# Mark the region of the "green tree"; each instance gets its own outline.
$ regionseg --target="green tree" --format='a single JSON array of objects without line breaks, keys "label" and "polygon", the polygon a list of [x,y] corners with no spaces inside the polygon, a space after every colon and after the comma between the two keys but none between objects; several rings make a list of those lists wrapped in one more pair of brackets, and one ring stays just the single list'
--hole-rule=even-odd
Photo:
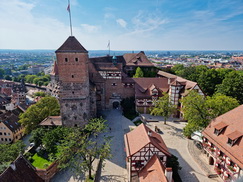
[{"label": "green tree", "polygon": [[29,133],[37,127],[40,122],[48,116],[56,116],[60,114],[60,107],[57,99],[53,97],[43,97],[40,101],[33,105],[28,108],[24,114],[23,112],[20,116],[20,120],[19,121],[25,128],[25,133]]},{"label": "green tree", "polygon": [[24,152],[24,148],[25,146],[22,141],[17,141],[16,143],[10,144],[0,144],[0,173],[13,161],[17,158],[19,154]]},{"label": "green tree", "polygon": [[40,127],[36,129],[31,132],[31,136],[29,140],[31,142],[35,143],[36,148],[37,147],[41,145],[42,144],[42,140],[45,135],[46,132],[47,134],[48,130],[42,127]]},{"label": "green tree", "polygon": [[141,68],[139,67],[137,67],[135,75],[132,77],[137,78],[144,77],[144,74]]},{"label": "green tree", "polygon": [[151,111],[151,115],[162,116],[164,117],[164,124],[166,124],[166,120],[176,111],[176,106],[171,103],[170,100],[169,95],[167,93],[163,93],[163,97],[160,97],[158,100],[154,101],[154,106]]},{"label": "green tree", "polygon": [[239,104],[238,100],[229,96],[227,96],[219,93],[217,94],[216,94],[211,97],[207,97],[207,98],[206,102],[210,117],[210,119],[216,118],[217,117],[239,106]]},{"label": "green tree", "polygon": [[48,153],[49,154],[56,154],[57,150],[58,143],[65,139],[68,134],[70,130],[70,128],[64,127],[59,127],[52,129],[45,133],[43,137],[42,136],[42,141],[41,141],[43,145]]},{"label": "green tree", "polygon": [[217,93],[221,93],[225,95],[230,96],[237,99],[242,105],[243,103],[243,75],[239,74],[237,71],[233,71],[226,75],[226,76],[222,83],[222,84],[217,85]]},{"label": "green tree", "polygon": [[[88,172],[88,179],[92,179],[91,175],[93,168],[93,163],[96,158],[98,158],[103,161],[103,160],[111,158],[110,138],[106,137],[103,141],[98,141],[96,137],[92,137],[88,131],[88,134],[83,130],[79,128],[72,128],[73,131],[68,134],[63,143],[58,146],[58,154],[59,152],[58,160],[61,168],[71,167],[77,174],[84,173]],[[96,135],[102,131],[100,129],[96,130],[98,128],[106,128],[100,125],[105,125],[105,120],[99,121],[101,122],[96,123],[97,119],[89,122],[85,128],[89,130],[93,128],[97,132]]]},{"label": "green tree", "polygon": [[197,81],[198,81],[198,83],[204,92],[205,93],[210,96],[214,94],[216,86],[216,85],[221,83],[221,80],[218,74],[218,73],[219,72],[214,69],[209,69],[205,71],[203,71],[201,72]]},{"label": "green tree", "polygon": [[4,69],[1,69],[0,67],[0,79],[2,79],[3,78],[5,73]]},{"label": "green tree", "polygon": [[212,97],[206,97],[206,98],[200,95],[195,91],[191,91],[188,95],[181,100],[183,106],[182,110],[184,115],[184,119],[188,120],[188,122],[186,126],[183,131],[184,135],[188,137],[191,136],[192,132],[199,130],[201,130],[206,127],[209,123],[209,121],[218,116],[223,114],[228,111],[231,110],[239,105],[239,104],[236,99],[221,94],[217,94]]},{"label": "green tree", "polygon": [[5,75],[4,78],[6,80],[12,80],[12,77],[8,75]]},{"label": "green tree", "polygon": [[26,75],[25,77],[25,81],[28,83],[35,83],[33,82],[36,77],[37,79],[37,76],[35,75]]},{"label": "green tree", "polygon": [[39,96],[44,97],[48,95],[44,92],[40,91],[39,92],[35,92],[33,95],[36,97]]}]

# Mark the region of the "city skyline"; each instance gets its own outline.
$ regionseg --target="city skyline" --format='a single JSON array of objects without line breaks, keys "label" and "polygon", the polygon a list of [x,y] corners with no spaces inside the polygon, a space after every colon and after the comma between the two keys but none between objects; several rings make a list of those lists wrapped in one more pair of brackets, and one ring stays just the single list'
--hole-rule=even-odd
[{"label": "city skyline", "polygon": [[[160,0],[150,1],[146,0],[129,2],[128,0],[122,1],[114,0],[116,1],[99,0],[93,3],[89,1],[71,0],[71,8],[73,28],[73,34],[87,50],[106,50],[109,39],[111,43],[111,50],[242,50],[243,30],[243,2],[239,0],[233,2],[228,0],[218,1],[194,1],[186,0],[182,2],[177,0],[172,1],[166,0]],[[54,0],[50,2],[46,0],[36,0],[32,1],[28,0],[2,0],[0,3],[0,22],[2,26],[0,30],[0,49],[57,49],[67,38],[70,34],[69,19],[67,8],[69,1]]]}]

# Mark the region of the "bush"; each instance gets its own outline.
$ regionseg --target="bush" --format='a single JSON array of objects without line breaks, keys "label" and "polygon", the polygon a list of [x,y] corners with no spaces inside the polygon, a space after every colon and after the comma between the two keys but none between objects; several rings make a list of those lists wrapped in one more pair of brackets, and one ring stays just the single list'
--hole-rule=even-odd
[{"label": "bush", "polygon": [[173,172],[173,176],[174,182],[182,182],[182,181],[178,173],[178,170],[181,170],[181,167],[178,161],[178,158],[176,156],[172,155],[172,156],[168,158],[166,167],[171,167]]}]

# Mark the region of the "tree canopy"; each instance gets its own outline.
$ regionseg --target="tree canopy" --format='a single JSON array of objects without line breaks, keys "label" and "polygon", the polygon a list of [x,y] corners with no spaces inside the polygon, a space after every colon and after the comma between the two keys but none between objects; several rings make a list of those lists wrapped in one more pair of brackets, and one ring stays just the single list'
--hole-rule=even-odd
[{"label": "tree canopy", "polygon": [[135,75],[132,77],[137,78],[144,77],[144,74],[141,68],[139,67],[137,67]]},{"label": "tree canopy", "polygon": [[226,75],[225,79],[223,80],[222,84],[217,85],[217,93],[221,93],[227,95],[227,96],[231,96],[235,98],[242,104],[243,104],[243,75],[236,71],[231,71],[230,73]]},{"label": "tree canopy", "polygon": [[16,143],[10,144],[0,144],[0,173],[13,161],[17,158],[19,154],[24,152],[24,148],[25,146],[22,141],[17,141]]},{"label": "tree canopy", "polygon": [[25,133],[29,133],[37,127],[39,123],[47,117],[50,116],[58,116],[60,113],[60,107],[57,99],[53,97],[43,97],[40,101],[33,105],[28,108],[24,114],[23,112],[20,116],[20,120],[19,121],[25,128]]},{"label": "tree canopy", "polygon": [[[110,138],[105,136],[104,140],[98,140],[97,135],[102,132],[106,129],[105,120],[101,118],[97,118],[91,120],[85,127],[84,129],[78,128],[72,128],[72,130],[65,139],[58,147],[58,152],[59,154],[58,159],[61,168],[71,167],[77,174],[88,172],[89,173],[89,177],[91,180],[91,173],[93,169],[92,165],[95,159],[98,158],[102,161],[111,157]],[[92,133],[89,131],[93,131]]]},{"label": "tree canopy", "polygon": [[169,95],[167,93],[163,93],[164,96],[159,98],[159,99],[154,101],[154,106],[151,111],[151,115],[162,116],[164,117],[164,124],[166,124],[166,120],[176,111],[176,106],[171,103],[170,100]]},{"label": "tree canopy", "polygon": [[210,120],[218,116],[223,114],[228,111],[233,109],[239,105],[238,101],[232,97],[226,96],[222,94],[216,94],[212,97],[208,96],[205,98],[206,97],[200,95],[195,91],[191,91],[188,95],[181,100],[183,106],[182,110],[184,115],[183,114],[184,119],[188,120],[188,123],[184,129],[184,135],[189,136],[195,131],[200,130],[204,128],[208,125]]}]

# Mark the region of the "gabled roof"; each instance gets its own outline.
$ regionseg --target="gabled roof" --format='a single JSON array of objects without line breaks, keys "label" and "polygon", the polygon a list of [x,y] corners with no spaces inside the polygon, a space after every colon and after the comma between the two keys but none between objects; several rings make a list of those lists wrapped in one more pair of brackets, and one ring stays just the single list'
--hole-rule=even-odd
[{"label": "gabled roof", "polygon": [[24,157],[25,156],[21,155],[11,164],[11,166],[6,169],[1,175],[0,173],[0,181],[3,182],[44,182],[44,180],[40,177],[37,175],[36,170]]},{"label": "gabled roof", "polygon": [[165,175],[165,167],[161,162],[156,154],[154,154],[144,167],[140,170],[138,174],[139,176],[139,182],[168,182],[168,181]]},{"label": "gabled roof", "polygon": [[[243,105],[241,105],[236,108],[212,120],[210,123],[202,133],[205,137],[217,147],[230,158],[233,162],[238,164],[242,169],[243,167],[243,141],[242,137],[243,133]],[[228,125],[227,126],[223,132],[222,132],[218,135],[214,134],[214,130],[222,127],[218,127],[220,123],[225,123],[224,126]],[[228,144],[227,143],[229,138],[236,141],[232,146]]]},{"label": "gabled roof", "polygon": [[[124,135],[126,150],[127,157],[129,157],[133,155],[148,144],[150,143],[154,145],[157,149],[169,156],[171,155],[168,150],[168,149],[163,140],[161,136],[153,131],[145,125],[143,123],[136,127],[135,129]],[[148,135],[148,132],[151,132],[151,136]]]},{"label": "gabled roof", "polygon": [[67,52],[85,53],[89,53],[88,52],[80,43],[74,36],[69,36],[67,40],[64,42],[62,46],[55,51],[56,53]]},{"label": "gabled roof", "polygon": [[139,66],[144,67],[142,66],[149,67],[154,67],[154,65],[149,61],[147,57],[143,51],[142,51],[138,53],[128,53],[123,55],[124,58],[126,63],[126,66]]},{"label": "gabled roof", "polygon": [[162,92],[168,92],[169,89],[168,80],[167,78],[161,78],[155,77],[157,78],[133,78],[133,79],[135,83],[135,97],[138,98],[149,98],[153,95],[151,95],[151,90],[155,88],[159,91],[158,96],[162,96]]},{"label": "gabled roof", "polygon": [[62,116],[49,116],[43,120],[39,125],[44,126],[62,126],[61,117]]},{"label": "gabled roof", "polygon": [[171,84],[176,84],[173,82],[177,81],[177,85],[179,82],[181,85],[185,85],[185,89],[193,89],[197,84],[197,83],[183,78],[169,73],[163,71],[159,71],[157,74],[160,76],[173,80]]},{"label": "gabled roof", "polygon": [[18,120],[18,115],[16,115],[12,112],[9,111],[9,112],[4,113],[0,115],[0,122],[4,123],[5,126],[13,132],[17,131],[16,130],[21,128],[21,124],[19,123],[18,122],[19,118]]}]

